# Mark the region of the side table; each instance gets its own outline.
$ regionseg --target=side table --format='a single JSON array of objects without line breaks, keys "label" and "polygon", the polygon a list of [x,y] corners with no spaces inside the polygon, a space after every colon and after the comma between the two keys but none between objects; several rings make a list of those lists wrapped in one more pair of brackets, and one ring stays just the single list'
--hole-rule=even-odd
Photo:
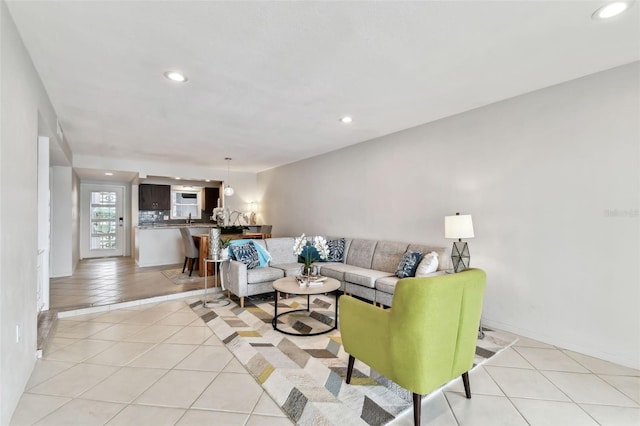
[{"label": "side table", "polygon": [[[211,302],[207,302],[208,274],[208,263],[213,263],[214,279],[214,286],[218,285],[217,284],[218,278],[218,264],[222,265],[225,262],[229,261],[229,258],[219,258],[215,259],[211,258],[204,258],[204,270],[205,290],[203,302],[203,307],[207,308],[211,307]],[[216,307],[225,306],[230,303],[227,299],[227,303],[223,305],[220,304],[220,302],[216,302]],[[222,278],[220,280],[222,290],[225,291],[224,284]]]}]

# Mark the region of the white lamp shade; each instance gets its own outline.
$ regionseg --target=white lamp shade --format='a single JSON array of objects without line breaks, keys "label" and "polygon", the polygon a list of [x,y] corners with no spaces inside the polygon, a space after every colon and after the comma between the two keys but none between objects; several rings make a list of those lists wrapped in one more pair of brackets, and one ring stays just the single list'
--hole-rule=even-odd
[{"label": "white lamp shade", "polygon": [[228,186],[226,186],[223,191],[224,195],[227,196],[232,196],[234,193],[234,189],[232,187]]},{"label": "white lamp shade", "polygon": [[453,216],[445,216],[445,238],[457,239],[466,238],[474,238],[474,232],[472,220],[472,215],[455,215]]}]

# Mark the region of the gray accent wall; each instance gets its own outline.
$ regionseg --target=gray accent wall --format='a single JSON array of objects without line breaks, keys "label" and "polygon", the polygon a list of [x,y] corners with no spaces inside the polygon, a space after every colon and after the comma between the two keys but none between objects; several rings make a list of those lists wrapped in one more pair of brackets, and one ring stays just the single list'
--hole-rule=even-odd
[{"label": "gray accent wall", "polygon": [[[257,174],[265,221],[273,224],[273,236],[296,235],[301,233],[391,240],[451,246],[452,241],[444,239],[443,217],[458,212],[473,215],[476,238],[469,240],[472,266],[486,269],[488,277],[483,316],[485,324],[631,367],[640,368],[640,300],[639,239],[640,153],[639,62],[560,84],[323,155]],[[366,117],[355,117],[352,126],[367,127]]]}]

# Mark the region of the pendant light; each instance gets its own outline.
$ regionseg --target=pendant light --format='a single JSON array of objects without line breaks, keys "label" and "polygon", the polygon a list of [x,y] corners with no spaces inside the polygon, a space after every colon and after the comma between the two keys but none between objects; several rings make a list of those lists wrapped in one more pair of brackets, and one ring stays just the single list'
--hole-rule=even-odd
[{"label": "pendant light", "polygon": [[225,187],[223,191],[224,195],[227,196],[231,196],[234,194],[234,190],[229,184],[229,165],[232,158],[228,157],[224,158],[227,162],[227,169],[228,169],[226,186]]}]

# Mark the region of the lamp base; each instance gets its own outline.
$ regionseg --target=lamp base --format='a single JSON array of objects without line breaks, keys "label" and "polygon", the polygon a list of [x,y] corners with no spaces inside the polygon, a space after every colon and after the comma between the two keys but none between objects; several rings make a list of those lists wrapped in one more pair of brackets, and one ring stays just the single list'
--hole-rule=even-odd
[{"label": "lamp base", "polygon": [[453,245],[451,257],[453,268],[456,273],[468,268],[470,263],[470,255],[467,242],[458,241],[453,243]]}]

